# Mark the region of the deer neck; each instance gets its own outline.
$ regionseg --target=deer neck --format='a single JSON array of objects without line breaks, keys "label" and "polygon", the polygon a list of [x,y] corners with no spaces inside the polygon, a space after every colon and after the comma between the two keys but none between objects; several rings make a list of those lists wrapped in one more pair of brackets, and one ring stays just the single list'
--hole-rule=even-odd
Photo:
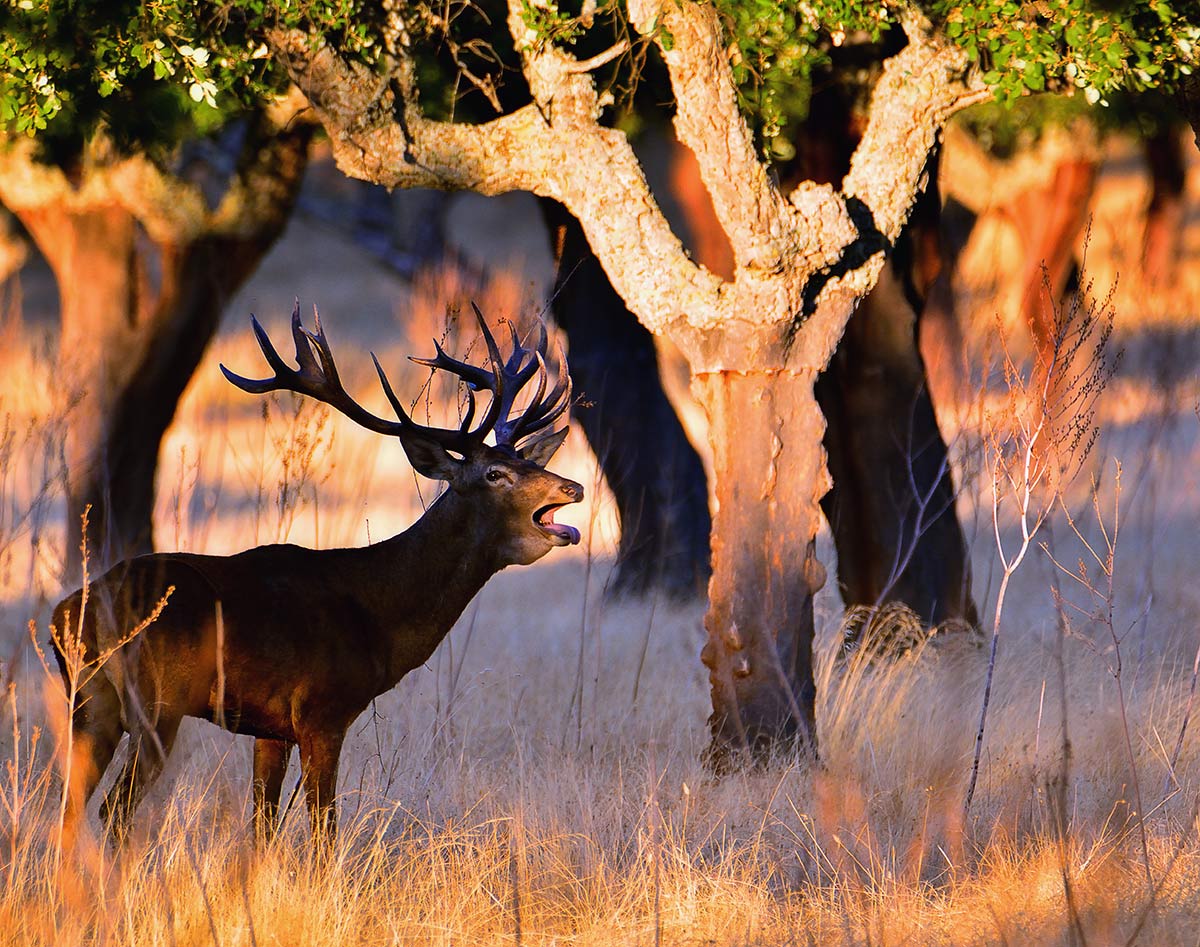
[{"label": "deer neck", "polygon": [[483,516],[476,505],[450,491],[439,497],[409,529],[364,551],[370,553],[366,563],[372,577],[367,580],[372,593],[362,604],[374,613],[376,627],[383,629],[391,684],[426,660],[446,636],[456,620],[489,578],[507,565],[496,552],[500,545],[495,524]]}]

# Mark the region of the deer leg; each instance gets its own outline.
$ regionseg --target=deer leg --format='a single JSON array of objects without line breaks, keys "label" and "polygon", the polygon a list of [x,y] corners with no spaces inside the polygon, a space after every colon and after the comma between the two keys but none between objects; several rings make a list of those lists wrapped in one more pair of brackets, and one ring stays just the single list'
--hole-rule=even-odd
[{"label": "deer leg", "polygon": [[310,734],[300,740],[301,767],[314,840],[320,839],[331,849],[336,837],[336,815],[335,800],[338,763],[345,732],[338,731],[333,733]]},{"label": "deer leg", "polygon": [[66,783],[67,803],[62,834],[62,846],[65,851],[72,847],[89,800],[110,763],[124,731],[120,715],[120,704],[116,691],[102,675],[97,675],[96,682],[99,686],[93,685],[74,710],[69,755],[64,765],[64,779]]},{"label": "deer leg", "polygon": [[294,744],[285,740],[260,739],[255,739],[253,759],[254,772],[253,783],[254,822],[256,839],[260,842],[270,842],[278,827],[276,823],[282,786],[291,750]]},{"label": "deer leg", "polygon": [[112,840],[118,846],[125,840],[134,812],[142,797],[160,774],[173,745],[182,717],[177,715],[160,716],[152,728],[135,727],[131,729],[127,760],[121,773],[103,801],[101,808],[101,818],[109,828]]}]

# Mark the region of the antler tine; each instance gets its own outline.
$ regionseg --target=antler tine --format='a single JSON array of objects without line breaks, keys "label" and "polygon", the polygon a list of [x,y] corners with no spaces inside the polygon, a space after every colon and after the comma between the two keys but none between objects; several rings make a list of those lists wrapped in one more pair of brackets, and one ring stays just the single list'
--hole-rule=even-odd
[{"label": "antler tine", "polygon": [[472,301],[471,305],[487,348],[493,369],[489,374],[488,388],[492,391],[492,398],[485,415],[476,431],[476,435],[481,439],[504,422],[523,383],[506,371],[506,362],[503,358],[498,345],[479,307]]},{"label": "antler tine", "polygon": [[541,403],[546,391],[547,381],[547,372],[544,360],[540,352],[535,351],[530,364],[537,370],[539,379],[537,391],[527,405],[525,409],[520,415],[513,419],[504,418],[496,425],[497,441],[512,444],[521,438],[519,432],[522,428],[524,419],[540,409]]},{"label": "antler tine", "polygon": [[489,358],[495,370],[492,374],[497,387],[500,387],[501,374],[500,370],[505,363],[498,345],[491,331],[483,314],[477,305],[472,301],[471,305],[477,320],[489,354]]},{"label": "antler tine", "polygon": [[[570,380],[561,369],[565,363],[559,346],[560,373],[553,390],[547,400],[548,372],[545,359],[548,336],[546,328],[539,319],[537,344],[532,348],[522,344],[515,324],[507,322],[513,351],[508,358],[504,358],[493,333],[478,305],[471,303],[491,364],[491,371],[449,356],[438,342],[434,341],[436,355],[432,358],[409,356],[416,363],[455,374],[467,384],[468,403],[465,415],[457,431],[423,428],[450,449],[461,451],[473,444],[481,443],[491,431],[495,433],[496,443],[512,446],[522,438],[550,424],[562,415],[569,403]],[[508,415],[521,391],[536,373],[539,378],[536,393],[519,417],[509,419]],[[406,425],[417,426],[399,404],[377,362],[376,367],[389,400]],[[476,428],[471,429],[477,407],[475,392],[486,389],[492,395],[486,411]]]},{"label": "antler tine", "polygon": [[555,385],[549,396],[544,396],[546,377],[545,361],[540,352],[536,355],[541,371],[541,377],[538,394],[530,403],[522,414],[507,426],[506,435],[510,438],[509,442],[514,443],[553,425],[569,408],[571,402],[572,384],[569,374],[565,370],[565,361],[560,344],[557,344],[559,370]]},{"label": "antler tine", "polygon": [[537,323],[539,338],[537,344],[531,348],[523,345],[514,322],[508,319],[507,323],[512,341],[513,352],[505,366],[508,376],[516,380],[518,388],[523,387],[538,369],[536,358],[530,358],[526,362],[526,356],[535,356],[540,352],[544,357],[547,334],[545,324],[539,319]]},{"label": "antler tine", "polygon": [[472,422],[474,418],[477,405],[474,390],[468,386],[467,393],[468,402],[466,410],[459,429],[464,436],[468,434]]},{"label": "antler tine", "polygon": [[371,357],[385,395],[400,420],[401,426],[418,426],[411,419],[396,395],[384,370],[375,353],[371,352]]},{"label": "antler tine", "polygon": [[450,430],[423,425],[413,421],[396,395],[375,353],[370,353],[386,397],[399,418],[404,432],[421,434],[434,440],[446,449],[464,453],[472,443],[479,439],[467,431],[474,411],[474,397],[469,388],[470,405],[465,422],[458,430]]},{"label": "antler tine", "polygon": [[526,436],[552,424],[567,411],[570,405],[573,386],[569,373],[565,369],[566,361],[561,344],[556,341],[559,371],[555,386],[549,396],[532,405],[520,420],[520,436]]},{"label": "antler tine", "polygon": [[292,315],[292,332],[295,343],[298,371],[287,366],[272,344],[268,335],[256,318],[251,316],[252,328],[265,359],[275,375],[265,379],[250,379],[236,374],[221,364],[221,369],[227,379],[242,390],[255,394],[286,390],[309,396],[330,405],[356,423],[374,432],[389,435],[398,435],[404,427],[404,421],[396,422],[377,417],[357,403],[342,387],[327,340],[319,326],[316,333],[309,332],[301,325],[298,299]]},{"label": "antler tine", "polygon": [[232,372],[221,363],[220,368],[227,379],[236,386],[252,394],[261,394],[282,388],[278,376],[291,372],[275,350],[266,332],[253,314],[251,314],[252,329],[268,365],[277,373],[272,378],[257,380],[244,377]]},{"label": "antler tine", "polygon": [[491,390],[492,386],[492,374],[485,369],[454,358],[448,355],[435,338],[433,342],[437,353],[434,358],[427,358],[415,356],[408,356],[411,361],[428,367],[447,371],[460,377],[472,388],[476,390],[484,389]]},{"label": "antler tine", "polygon": [[514,321],[509,318],[506,323],[509,332],[512,349],[512,353],[505,365],[505,370],[510,374],[518,371],[525,356],[529,351],[522,346]]}]

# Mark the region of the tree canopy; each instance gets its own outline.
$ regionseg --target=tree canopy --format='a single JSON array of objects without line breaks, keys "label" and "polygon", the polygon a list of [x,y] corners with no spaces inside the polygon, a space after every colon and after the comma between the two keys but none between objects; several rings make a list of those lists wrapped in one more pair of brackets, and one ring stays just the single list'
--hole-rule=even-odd
[{"label": "tree canopy", "polygon": [[[10,130],[78,143],[101,121],[118,142],[157,143],[216,123],[218,106],[242,103],[279,90],[287,80],[264,40],[270,30],[300,29],[383,74],[387,31],[399,29],[410,48],[423,50],[425,107],[440,101],[452,108],[455,95],[480,95],[495,103],[493,91],[513,76],[512,52],[502,2],[461,0],[447,4],[408,0],[380,4],[361,0],[308,0],[302,3],[251,2],[232,5],[190,0],[162,0],[153,4],[91,0],[7,0],[0,10],[0,121]],[[1056,91],[1082,95],[1090,103],[1104,103],[1113,91],[1171,87],[1195,68],[1200,50],[1200,9],[1190,0],[1005,0],[898,2],[891,0],[819,0],[807,4],[774,0],[714,0],[726,29],[741,108],[768,142],[805,107],[808,79],[840,44],[878,39],[909,16],[924,15],[947,42],[962,48],[998,101],[1009,102],[1029,93]],[[640,36],[631,27],[625,3],[522,1],[522,17],[538,43],[581,49],[626,38],[631,48],[613,64],[629,76],[645,59],[643,43],[663,25],[651,23]],[[663,34],[664,49],[670,49],[674,37]]]}]

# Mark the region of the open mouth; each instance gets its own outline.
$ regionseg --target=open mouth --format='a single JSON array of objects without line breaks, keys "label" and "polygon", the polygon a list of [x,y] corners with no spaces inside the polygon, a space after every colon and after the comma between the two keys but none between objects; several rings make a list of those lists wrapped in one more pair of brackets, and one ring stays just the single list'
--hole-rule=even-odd
[{"label": "open mouth", "polygon": [[566,524],[556,523],[554,519],[555,511],[568,504],[555,504],[542,507],[534,513],[533,522],[540,530],[548,536],[555,545],[579,544],[580,540],[580,531],[574,527]]}]

